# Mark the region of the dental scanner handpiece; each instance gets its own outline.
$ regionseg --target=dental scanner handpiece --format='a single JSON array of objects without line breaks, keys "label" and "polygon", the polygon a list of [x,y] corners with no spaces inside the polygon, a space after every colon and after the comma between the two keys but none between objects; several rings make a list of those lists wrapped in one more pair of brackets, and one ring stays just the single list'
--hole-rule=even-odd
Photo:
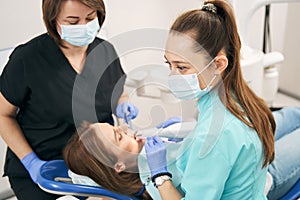
[{"label": "dental scanner handpiece", "polygon": [[[164,128],[162,127],[160,128],[158,128],[154,134],[153,133],[153,137],[155,135],[159,136],[162,140],[163,142],[168,143],[177,143],[182,141],[184,139],[182,138],[177,138],[167,137],[161,136],[161,132],[162,132]],[[137,138],[140,139],[147,139],[147,136],[143,136],[137,132],[136,135]]]},{"label": "dental scanner handpiece", "polygon": [[184,139],[194,128],[196,124],[196,121],[191,121],[193,122],[188,122],[176,123],[169,126],[165,128],[152,128],[140,130],[136,133],[136,137],[145,139],[148,137],[157,135],[161,137],[163,140],[174,143],[175,141],[175,143]]},{"label": "dental scanner handpiece", "polygon": [[[160,137],[164,143],[177,143],[182,141],[184,139],[182,138],[169,138],[160,136]],[[137,139],[145,139],[146,141],[147,137],[143,136],[137,136]]]}]

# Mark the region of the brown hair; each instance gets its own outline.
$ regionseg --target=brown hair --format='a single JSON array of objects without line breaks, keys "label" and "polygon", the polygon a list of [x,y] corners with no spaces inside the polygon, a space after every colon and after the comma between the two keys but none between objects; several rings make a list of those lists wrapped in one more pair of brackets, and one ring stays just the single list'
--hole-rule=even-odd
[{"label": "brown hair", "polygon": [[228,110],[248,126],[255,129],[263,145],[265,157],[263,164],[263,168],[274,159],[274,132],[276,127],[274,119],[271,111],[262,99],[255,95],[255,94],[249,87],[243,78],[240,65],[240,54],[241,44],[233,11],[230,5],[225,0],[206,0],[202,9],[200,9],[189,11],[179,16],[172,26],[171,31],[173,30],[182,33],[190,34],[193,39],[205,49],[211,58],[215,58],[221,50],[225,50],[228,61],[228,65],[222,76],[225,90],[219,90],[219,97]]},{"label": "brown hair", "polygon": [[[49,35],[50,35],[59,46],[62,46],[61,38],[57,31],[56,26],[56,21],[58,14],[59,14],[62,1],[67,1],[65,0],[43,0],[42,5],[43,19]],[[97,15],[100,27],[101,27],[104,21],[106,15],[104,2],[101,0],[76,0],[91,8],[97,10]]]},{"label": "brown hair", "polygon": [[[65,162],[69,169],[73,172],[77,174],[87,176],[94,180],[96,183],[109,190],[123,195],[132,196],[140,191],[143,186],[138,173],[134,173],[124,172],[119,173],[115,172],[114,168],[110,166],[107,162],[110,162],[114,164],[117,162],[117,157],[111,154],[108,149],[104,148],[105,144],[104,145],[105,141],[102,141],[97,135],[94,128],[88,123],[84,122],[81,126],[76,132],[70,139],[67,144],[63,152]],[[152,199],[146,190],[142,195],[142,199],[148,200]],[[89,153],[89,150],[86,148],[93,149],[93,153]],[[93,156],[97,154],[97,158]]]}]

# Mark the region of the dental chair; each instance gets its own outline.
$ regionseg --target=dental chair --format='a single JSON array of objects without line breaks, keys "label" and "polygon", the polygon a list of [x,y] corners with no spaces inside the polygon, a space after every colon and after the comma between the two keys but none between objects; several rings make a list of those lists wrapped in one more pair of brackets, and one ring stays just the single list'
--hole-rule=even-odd
[{"label": "dental chair", "polygon": [[284,196],[279,199],[281,200],[293,200],[300,199],[300,178],[295,184]]},{"label": "dental chair", "polygon": [[38,180],[38,184],[40,188],[49,193],[61,195],[73,195],[77,197],[87,197],[91,196],[96,197],[106,197],[114,199],[123,200],[138,200],[137,198],[133,197],[124,196],[105,189],[101,187],[91,186],[76,184],[69,182],[68,169],[64,161],[62,160],[53,160],[47,162],[42,166]]},{"label": "dental chair", "polygon": [[[79,197],[87,197],[91,196],[96,197],[107,197],[120,200],[139,200],[134,197],[130,197],[118,194],[105,189],[101,187],[83,185],[70,183],[56,180],[59,178],[61,180],[68,180],[69,178],[68,173],[68,169],[63,160],[53,160],[47,162],[42,166],[38,180],[38,184],[40,188],[49,193],[61,195],[73,195]],[[298,181],[289,192],[279,199],[281,200],[295,200],[300,197],[300,179]]]}]

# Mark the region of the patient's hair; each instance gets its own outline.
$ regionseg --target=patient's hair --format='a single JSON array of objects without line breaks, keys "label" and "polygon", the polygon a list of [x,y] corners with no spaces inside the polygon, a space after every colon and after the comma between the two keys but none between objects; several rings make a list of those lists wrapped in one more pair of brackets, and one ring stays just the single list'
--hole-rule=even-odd
[{"label": "patient's hair", "polygon": [[[143,186],[138,173],[134,173],[124,172],[117,173],[112,166],[117,162],[117,157],[112,154],[105,146],[103,141],[97,136],[95,129],[87,122],[83,122],[80,128],[78,128],[74,135],[71,137],[66,146],[63,153],[66,164],[71,171],[77,174],[87,176],[92,179],[98,184],[104,188],[117,193],[129,196],[133,196],[139,192]],[[145,190],[141,197],[143,199],[147,200],[152,199],[146,190]],[[94,149],[92,154],[86,147]],[[97,154],[97,158],[93,156]],[[106,162],[111,162],[111,165]]]}]

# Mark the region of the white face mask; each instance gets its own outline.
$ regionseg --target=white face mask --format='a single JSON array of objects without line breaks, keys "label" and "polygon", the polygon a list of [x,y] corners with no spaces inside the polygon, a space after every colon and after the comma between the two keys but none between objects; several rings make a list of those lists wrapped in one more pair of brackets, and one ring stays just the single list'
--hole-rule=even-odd
[{"label": "white face mask", "polygon": [[91,21],[86,24],[80,25],[60,25],[61,27],[61,32],[62,30],[61,37],[62,39],[75,46],[86,46],[90,44],[95,38],[100,28],[97,16],[95,19]]},{"label": "white face mask", "polygon": [[179,99],[188,100],[199,98],[206,94],[212,89],[211,85],[217,76],[216,73],[214,76],[211,81],[207,84],[206,88],[202,89],[199,86],[198,75],[199,75],[209,67],[214,60],[214,58],[210,63],[203,68],[199,73],[190,74],[186,75],[170,75],[168,78],[168,82],[169,88],[174,95]]}]

